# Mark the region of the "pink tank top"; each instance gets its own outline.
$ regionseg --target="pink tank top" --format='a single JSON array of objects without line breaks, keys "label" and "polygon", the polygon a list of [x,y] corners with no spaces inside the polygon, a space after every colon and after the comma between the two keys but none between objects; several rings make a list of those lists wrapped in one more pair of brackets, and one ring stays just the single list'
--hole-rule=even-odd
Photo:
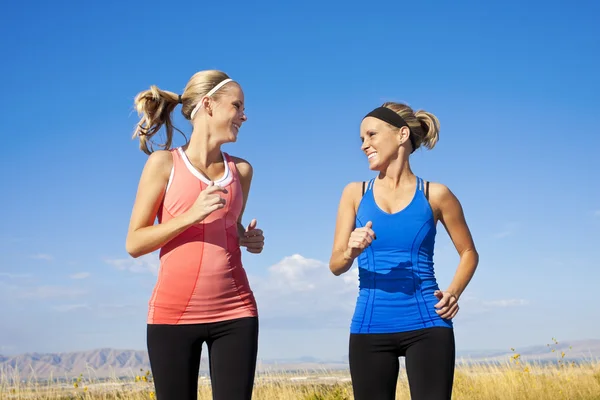
[{"label": "pink tank top", "polygon": [[[236,166],[227,153],[223,153],[225,161],[225,174],[215,184],[226,188],[227,193],[218,192],[226,201],[225,207],[215,211],[201,222],[190,227],[163,246],[160,252],[160,266],[157,280],[149,303],[148,324],[188,324],[213,322],[257,315],[257,306],[242,263],[242,257],[238,239],[237,222],[243,203],[243,194]],[[171,150],[173,158],[173,167],[164,199],[158,214],[158,223],[163,223],[183,213],[191,207],[202,190],[211,182],[193,167],[181,147]]]}]

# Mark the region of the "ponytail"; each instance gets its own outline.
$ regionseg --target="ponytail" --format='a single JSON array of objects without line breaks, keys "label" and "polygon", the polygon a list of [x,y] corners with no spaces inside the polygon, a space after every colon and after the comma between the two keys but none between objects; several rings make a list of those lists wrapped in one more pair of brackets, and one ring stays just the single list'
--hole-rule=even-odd
[{"label": "ponytail", "polygon": [[181,113],[188,121],[192,120],[202,98],[207,94],[216,100],[228,88],[219,89],[218,93],[211,93],[211,89],[217,90],[229,76],[224,72],[217,70],[203,70],[195,73],[188,81],[182,95],[160,89],[153,84],[148,90],[138,93],[134,101],[134,106],[141,119],[134,129],[133,138],[139,138],[141,151],[149,155],[154,151],[151,138],[164,126],[166,130],[166,142],[157,146],[167,150],[171,148],[173,137],[173,131],[176,130],[186,137],[180,130],[173,126],[172,113],[178,104],[182,104]]},{"label": "ponytail", "polygon": [[433,149],[439,139],[439,134],[440,126],[438,118],[434,115],[428,112],[420,110],[415,113],[415,115],[418,121],[423,132],[423,135],[421,139],[420,144],[428,148],[429,149]]},{"label": "ponytail", "polygon": [[436,145],[439,139],[440,124],[438,118],[432,113],[422,110],[414,112],[412,108],[406,104],[393,102],[385,102],[382,106],[390,109],[402,117],[402,118],[409,126],[412,138],[411,143],[414,143],[413,151],[423,146],[431,150]]},{"label": "ponytail", "polygon": [[135,98],[134,103],[135,108],[138,114],[141,118],[134,131],[133,138],[139,138],[140,142],[140,149],[147,154],[151,154],[153,150],[151,138],[165,125],[166,130],[166,142],[157,146],[166,149],[170,149],[172,142],[174,129],[184,134],[173,126],[172,117],[172,112],[180,102],[180,96],[172,92],[160,90],[157,86],[152,85],[149,90],[140,92]]}]

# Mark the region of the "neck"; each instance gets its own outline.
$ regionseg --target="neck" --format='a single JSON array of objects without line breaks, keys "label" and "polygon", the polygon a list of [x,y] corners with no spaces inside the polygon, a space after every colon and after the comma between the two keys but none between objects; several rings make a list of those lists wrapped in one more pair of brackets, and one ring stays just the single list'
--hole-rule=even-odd
[{"label": "neck", "polygon": [[394,160],[382,171],[380,171],[379,180],[388,188],[395,189],[406,184],[412,184],[415,176],[411,169],[408,158],[403,156],[403,154],[399,154],[398,158]]},{"label": "neck", "polygon": [[211,140],[211,135],[206,126],[198,126],[199,124],[194,128],[189,141],[183,148],[189,158],[193,163],[205,168],[214,163],[218,163],[223,161],[220,145]]}]

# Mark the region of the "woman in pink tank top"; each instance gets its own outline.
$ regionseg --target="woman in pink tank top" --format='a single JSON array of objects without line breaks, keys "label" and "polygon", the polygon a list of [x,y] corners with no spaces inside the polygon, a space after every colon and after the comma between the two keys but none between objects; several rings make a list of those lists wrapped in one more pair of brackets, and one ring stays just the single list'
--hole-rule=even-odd
[{"label": "woman in pink tank top", "polygon": [[[150,297],[147,319],[147,346],[158,400],[196,400],[201,349],[204,342],[208,346],[213,399],[242,400],[251,399],[258,347],[258,316],[256,302],[242,264],[242,246],[252,253],[261,253],[265,238],[253,219],[245,229],[242,219],[252,177],[252,167],[247,161],[220,151],[222,144],[236,141],[239,129],[246,120],[242,87],[221,71],[209,70],[199,72],[192,76],[181,95],[153,87],[136,95],[135,106],[141,118],[133,136],[140,139],[140,149],[149,155],[141,176],[130,222],[126,243],[127,252],[134,258],[160,249],[160,267],[157,281]],[[173,129],[171,114],[178,104],[182,105],[182,115],[192,123],[193,130],[189,141],[183,147],[171,148]],[[161,150],[153,151],[151,139],[164,125],[167,139]]]}]

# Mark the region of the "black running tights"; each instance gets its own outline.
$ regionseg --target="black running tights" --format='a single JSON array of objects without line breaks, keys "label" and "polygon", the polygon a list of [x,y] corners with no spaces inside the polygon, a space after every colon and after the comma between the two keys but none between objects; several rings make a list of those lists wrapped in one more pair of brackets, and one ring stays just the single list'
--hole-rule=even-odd
[{"label": "black running tights", "polygon": [[406,371],[412,400],[444,400],[451,399],[455,362],[455,342],[453,328],[435,327],[406,332],[387,334],[351,334],[349,344],[349,357],[350,369],[355,400],[394,400],[399,372],[399,357],[405,356]]},{"label": "black running tights", "polygon": [[151,324],[147,326],[147,343],[150,362],[156,393],[157,400],[197,400],[199,369],[202,345],[206,341],[209,354],[209,363],[213,400],[249,400],[252,396],[258,345],[258,319],[253,317],[220,322],[185,325],[159,325]]}]

